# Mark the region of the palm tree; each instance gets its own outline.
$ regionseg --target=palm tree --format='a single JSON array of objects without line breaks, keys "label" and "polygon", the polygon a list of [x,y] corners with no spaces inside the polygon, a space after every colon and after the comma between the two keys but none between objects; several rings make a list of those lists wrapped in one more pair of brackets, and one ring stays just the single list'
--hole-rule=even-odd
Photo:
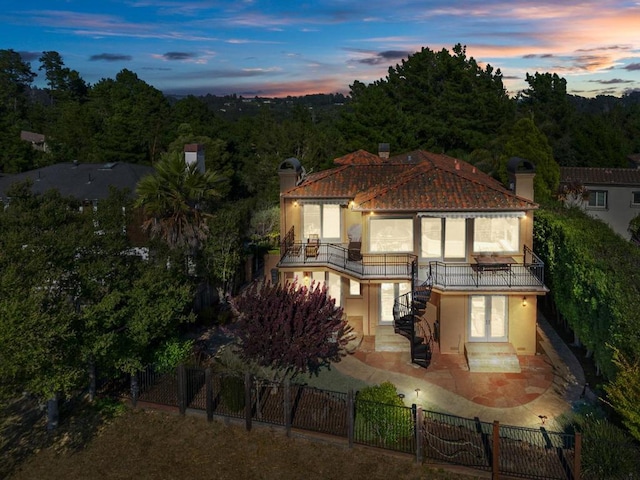
[{"label": "palm tree", "polygon": [[207,202],[221,196],[220,191],[216,188],[224,178],[212,171],[201,172],[195,164],[187,164],[180,154],[164,155],[157,164],[155,173],[142,178],[138,184],[136,206],[142,208],[145,219],[141,227],[153,237],[162,239],[171,249],[186,248],[192,252],[198,249],[208,234],[207,218],[212,215],[203,209]]}]

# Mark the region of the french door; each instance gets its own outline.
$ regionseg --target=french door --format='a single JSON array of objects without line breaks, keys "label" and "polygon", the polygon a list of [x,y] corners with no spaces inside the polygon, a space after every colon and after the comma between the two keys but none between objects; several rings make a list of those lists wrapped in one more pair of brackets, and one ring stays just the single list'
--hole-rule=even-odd
[{"label": "french door", "polygon": [[470,310],[468,330],[468,340],[471,342],[504,342],[508,341],[508,296],[470,296]]}]

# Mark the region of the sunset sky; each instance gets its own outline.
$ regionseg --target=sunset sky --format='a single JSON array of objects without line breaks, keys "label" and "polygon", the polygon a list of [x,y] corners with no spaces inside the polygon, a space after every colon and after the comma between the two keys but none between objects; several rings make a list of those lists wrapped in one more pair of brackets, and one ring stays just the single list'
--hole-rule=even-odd
[{"label": "sunset sky", "polygon": [[[569,93],[590,97],[600,94],[620,95],[640,88],[640,1],[610,0],[586,1],[562,0],[549,1],[487,0],[448,1],[438,0],[298,0],[269,1],[255,0],[26,0],[9,2],[0,12],[0,48],[19,51],[37,74],[41,52],[54,50],[61,54],[66,66],[77,71],[91,85],[103,78],[114,78],[121,69],[133,70],[141,79],[168,94],[278,96],[341,92],[347,94],[354,79],[367,83],[386,77],[387,70],[423,47],[438,50],[460,43],[467,46],[467,55],[501,70],[510,95],[526,87],[525,73],[554,72],[567,80]],[[44,87],[42,72],[35,83]]]}]

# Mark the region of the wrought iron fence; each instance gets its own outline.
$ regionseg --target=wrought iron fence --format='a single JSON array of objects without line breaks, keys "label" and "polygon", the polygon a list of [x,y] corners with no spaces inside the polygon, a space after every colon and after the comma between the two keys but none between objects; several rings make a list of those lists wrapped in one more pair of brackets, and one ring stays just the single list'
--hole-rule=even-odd
[{"label": "wrought iron fence", "polygon": [[358,399],[355,403],[355,417],[354,442],[361,444],[407,453],[415,453],[416,449],[415,440],[415,405],[411,407],[400,406],[368,401]]},{"label": "wrought iron fence", "polygon": [[348,437],[348,393],[329,391],[306,386],[292,385],[290,390],[291,398],[290,406],[291,416],[291,425],[296,428],[344,437]]},{"label": "wrought iron fence", "polygon": [[436,462],[443,462],[467,466],[482,470],[491,470],[491,460],[492,456],[490,440],[492,424],[473,419],[465,418],[429,411],[423,411],[423,445],[426,459]]},{"label": "wrought iron fence", "polygon": [[500,446],[499,465],[500,471],[513,476],[519,476],[524,478],[557,479],[572,478],[574,473],[575,455],[575,435],[558,432],[550,432],[543,428],[537,429],[501,425],[499,433],[500,437]]},{"label": "wrought iron fence", "polygon": [[188,409],[205,410],[210,421],[216,415],[244,419],[249,430],[253,421],[282,426],[289,430],[294,428],[318,432],[347,438],[350,445],[356,443],[415,455],[421,461],[462,465],[480,470],[522,478],[559,480],[580,478],[580,434],[570,434],[537,429],[502,425],[430,411],[423,411],[415,405],[409,407],[383,404],[358,399],[353,392],[345,393],[322,390],[303,385],[273,382],[254,378],[215,373],[208,369],[179,366],[175,372],[163,373],[149,367],[137,374],[138,395],[132,400],[178,408],[183,413]]}]

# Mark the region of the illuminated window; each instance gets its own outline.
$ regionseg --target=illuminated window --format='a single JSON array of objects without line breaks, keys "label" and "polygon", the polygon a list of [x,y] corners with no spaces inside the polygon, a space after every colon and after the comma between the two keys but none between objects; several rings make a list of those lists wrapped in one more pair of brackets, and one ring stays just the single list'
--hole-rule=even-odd
[{"label": "illuminated window", "polygon": [[400,283],[382,283],[380,291],[380,323],[386,323],[394,321],[393,314],[393,308],[395,299],[402,295],[409,293],[411,290],[411,284],[408,282],[404,282]]},{"label": "illuminated window", "polygon": [[370,218],[370,252],[413,252],[413,219],[409,218]]},{"label": "illuminated window", "polygon": [[440,258],[444,257],[450,259],[461,259],[466,257],[466,220],[463,218],[446,218],[424,217],[421,220],[421,258]]},{"label": "illuminated window", "polygon": [[476,218],[474,221],[474,245],[473,250],[478,253],[487,252],[517,252],[519,249],[519,218],[515,217],[493,217],[491,218]]},{"label": "illuminated window", "polygon": [[311,234],[315,234],[325,240],[339,240],[341,235],[340,205],[326,204],[305,204],[303,208],[303,230],[305,238],[309,238]]}]

